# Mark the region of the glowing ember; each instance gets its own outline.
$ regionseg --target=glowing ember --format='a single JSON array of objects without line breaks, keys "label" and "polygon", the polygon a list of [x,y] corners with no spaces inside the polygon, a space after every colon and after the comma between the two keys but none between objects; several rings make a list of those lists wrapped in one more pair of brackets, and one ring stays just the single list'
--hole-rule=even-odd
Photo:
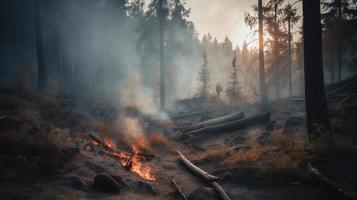
[{"label": "glowing ember", "polygon": [[[139,147],[142,148],[146,148],[147,144],[147,143],[144,138],[138,138],[138,144],[135,144],[131,145],[132,150],[132,154],[129,154],[123,151],[120,151],[116,150],[116,146],[114,141],[107,137],[104,137],[104,141],[103,139],[104,144],[103,145],[107,150],[109,149],[111,150],[107,153],[116,158],[120,159],[120,162],[122,166],[141,177],[142,178],[149,181],[155,181],[156,179],[152,172],[152,168],[150,166],[142,164],[144,163],[142,162],[148,159],[144,156],[140,154]],[[88,144],[95,146],[99,145],[98,141],[92,140]],[[88,145],[87,149],[87,151],[89,147]]]},{"label": "glowing ember", "polygon": [[[132,148],[133,154],[126,159],[127,160],[122,160],[122,165],[129,168],[131,171],[137,174],[142,178],[151,181],[155,181],[156,179],[152,173],[152,170],[150,166],[147,166],[143,165],[142,160],[143,160],[142,156],[139,155],[139,150],[137,145],[133,145],[131,146]],[[129,165],[127,164],[130,164],[130,167],[128,167]]]},{"label": "glowing ember", "polygon": [[97,141],[93,140],[91,140],[90,143],[91,144],[95,146],[99,145],[99,143]]},{"label": "glowing ember", "polygon": [[107,137],[104,137],[104,141],[105,145],[111,149],[115,149],[115,144],[112,140]]}]

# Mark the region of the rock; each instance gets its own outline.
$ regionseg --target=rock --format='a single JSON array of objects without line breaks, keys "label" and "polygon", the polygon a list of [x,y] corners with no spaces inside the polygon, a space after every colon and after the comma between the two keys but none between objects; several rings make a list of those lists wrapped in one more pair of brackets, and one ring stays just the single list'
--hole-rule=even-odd
[{"label": "rock", "polygon": [[219,198],[216,192],[213,188],[207,187],[200,187],[192,192],[188,198],[188,200],[219,200]]},{"label": "rock", "polygon": [[84,185],[85,185],[84,183],[79,177],[75,176],[71,176],[71,177],[66,178],[63,183],[63,185],[70,187],[72,187],[78,189],[83,189]]},{"label": "rock", "polygon": [[298,117],[291,117],[287,119],[285,125],[285,127],[300,126],[304,126],[306,122],[305,119]]},{"label": "rock", "polygon": [[118,182],[113,178],[110,176],[103,174],[99,174],[101,175],[96,175],[95,180],[94,178],[93,188],[98,191],[106,193],[120,193],[120,186]]},{"label": "rock", "polygon": [[137,184],[138,189],[146,193],[155,194],[157,194],[156,190],[153,187],[153,186],[143,181],[138,181]]}]

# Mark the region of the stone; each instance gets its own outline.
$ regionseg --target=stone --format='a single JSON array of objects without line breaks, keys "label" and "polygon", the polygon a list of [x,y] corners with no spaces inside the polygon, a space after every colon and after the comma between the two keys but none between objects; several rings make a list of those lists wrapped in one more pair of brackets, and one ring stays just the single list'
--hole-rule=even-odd
[{"label": "stone", "polygon": [[100,175],[96,175],[94,179],[93,186],[94,189],[100,192],[107,193],[111,193],[115,194],[116,193],[120,193],[120,191],[121,189],[119,184],[115,179],[108,175],[104,174],[98,174]]}]

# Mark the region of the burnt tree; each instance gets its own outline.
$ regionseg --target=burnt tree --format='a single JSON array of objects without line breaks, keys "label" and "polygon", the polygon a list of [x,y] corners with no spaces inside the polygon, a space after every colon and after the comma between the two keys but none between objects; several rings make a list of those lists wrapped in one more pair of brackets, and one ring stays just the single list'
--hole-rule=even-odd
[{"label": "burnt tree", "polygon": [[35,5],[35,27],[36,47],[37,58],[38,68],[38,88],[41,90],[45,88],[47,80],[47,73],[45,61],[44,48],[44,44],[42,18],[42,9],[41,2],[40,0],[36,0]]},{"label": "burnt tree", "polygon": [[323,72],[322,49],[322,38],[321,23],[320,4],[320,0],[303,0],[303,24],[304,46],[305,89],[305,100],[306,108],[307,126],[309,137],[313,139],[320,136],[322,133],[330,131],[330,122],[328,110],[325,93]]},{"label": "burnt tree", "polygon": [[264,47],[263,28],[263,11],[262,0],[258,0],[258,9],[259,37],[259,76],[260,84],[261,104],[261,108],[262,110],[266,110],[267,108],[267,94],[265,76],[264,57]]}]

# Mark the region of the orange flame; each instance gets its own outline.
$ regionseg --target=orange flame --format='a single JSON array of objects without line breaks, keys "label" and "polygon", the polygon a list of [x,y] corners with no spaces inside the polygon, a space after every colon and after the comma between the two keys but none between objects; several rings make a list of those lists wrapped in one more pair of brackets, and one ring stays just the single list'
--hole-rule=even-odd
[{"label": "orange flame", "polygon": [[[132,147],[133,154],[132,157],[130,170],[135,173],[139,175],[142,178],[146,180],[153,181],[157,180],[156,179],[154,175],[152,174],[152,170],[150,166],[147,166],[143,165],[142,160],[143,160],[142,156],[139,155],[139,151],[138,146],[134,144],[134,145],[130,146]],[[130,158],[130,157],[125,161],[127,162],[121,163],[125,166],[126,165]]]},{"label": "orange flame", "polygon": [[[121,164],[129,170],[133,172],[138,175],[145,180],[154,181],[156,180],[155,176],[153,175],[152,168],[149,166],[143,164],[143,161],[147,159],[146,158],[145,156],[140,155],[139,147],[144,148],[148,145],[144,139],[145,138],[139,138],[138,143],[138,145],[135,144],[131,145],[132,150],[132,154],[127,154],[126,152],[122,151],[115,151],[116,147],[115,142],[109,138],[108,137],[104,137],[104,145],[105,145],[112,150],[114,150],[110,152],[111,155],[116,157],[120,159]],[[89,143],[93,145],[97,145],[99,144],[97,141],[93,140]]]},{"label": "orange flame", "polygon": [[115,143],[113,142],[115,141],[113,141],[107,137],[104,137],[104,141],[105,145],[111,149],[115,149],[116,147]]}]

